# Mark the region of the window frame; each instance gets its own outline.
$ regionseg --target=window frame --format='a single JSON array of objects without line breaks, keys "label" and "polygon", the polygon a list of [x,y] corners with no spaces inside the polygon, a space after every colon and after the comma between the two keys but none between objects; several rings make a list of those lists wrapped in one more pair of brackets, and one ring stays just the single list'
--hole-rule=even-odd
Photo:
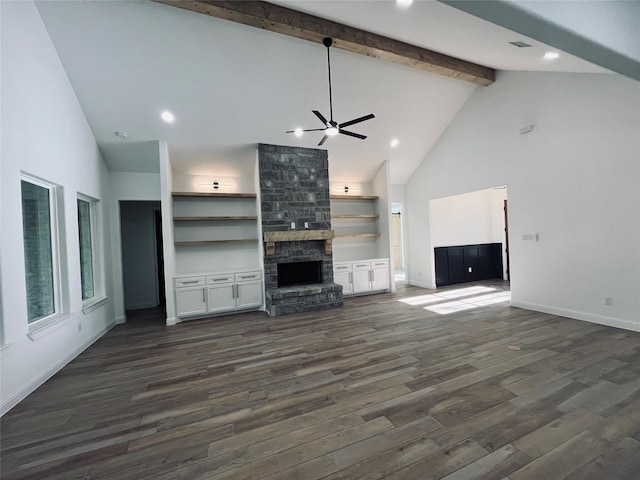
[{"label": "window frame", "polygon": [[[26,319],[29,330],[29,333],[33,333],[59,321],[64,311],[63,298],[61,289],[62,281],[62,277],[60,257],[60,225],[58,215],[59,201],[58,186],[52,183],[30,175],[22,173],[20,177],[21,184],[24,182],[46,189],[49,196],[49,215],[50,241],[52,265],[52,283],[53,290],[52,294],[54,307],[52,313],[43,317],[30,321],[28,317],[28,310]],[[23,254],[26,255],[24,240],[24,210],[21,204],[21,212],[23,228]],[[28,292],[28,288],[26,272],[26,258],[24,262],[25,266],[24,278],[25,284],[25,293]]]},{"label": "window frame", "polygon": [[[79,262],[80,282],[80,291],[79,293],[82,304],[82,310],[84,314],[88,313],[99,306],[106,300],[103,263],[102,246],[100,239],[100,200],[96,198],[78,192],[76,198],[76,212],[77,210],[78,201],[83,201],[89,204],[91,247],[93,283],[93,296],[86,299],[82,299],[82,266]],[[77,221],[79,236],[80,219],[78,214]],[[78,235],[78,255],[80,255],[80,241]]]}]

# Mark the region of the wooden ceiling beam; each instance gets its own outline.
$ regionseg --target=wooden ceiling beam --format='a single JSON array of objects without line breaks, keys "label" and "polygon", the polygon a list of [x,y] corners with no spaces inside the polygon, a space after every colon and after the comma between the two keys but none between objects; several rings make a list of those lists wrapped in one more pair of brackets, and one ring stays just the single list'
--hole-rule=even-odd
[{"label": "wooden ceiling beam", "polygon": [[485,86],[489,85],[495,81],[495,70],[490,68],[386,37],[270,3],[261,1],[171,0],[152,0],[152,1],[267,30],[314,42],[321,43],[324,37],[331,37],[334,41],[333,47],[372,57]]}]

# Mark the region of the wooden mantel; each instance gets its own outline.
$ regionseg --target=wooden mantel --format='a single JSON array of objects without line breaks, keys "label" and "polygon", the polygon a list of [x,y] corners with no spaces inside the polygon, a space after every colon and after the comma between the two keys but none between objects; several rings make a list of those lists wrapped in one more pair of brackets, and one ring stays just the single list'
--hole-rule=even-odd
[{"label": "wooden mantel", "polygon": [[300,230],[298,231],[280,231],[264,232],[263,234],[266,250],[266,256],[275,256],[275,245],[277,242],[300,241],[324,240],[325,244],[325,254],[332,254],[332,240],[335,235],[333,230]]}]

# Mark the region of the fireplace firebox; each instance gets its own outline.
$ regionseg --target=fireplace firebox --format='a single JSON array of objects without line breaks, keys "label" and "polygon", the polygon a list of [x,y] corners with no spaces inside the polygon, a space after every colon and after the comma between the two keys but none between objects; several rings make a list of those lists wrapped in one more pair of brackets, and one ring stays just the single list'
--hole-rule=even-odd
[{"label": "fireplace firebox", "polygon": [[322,283],[322,261],[307,261],[303,262],[280,263],[277,265],[278,279],[278,288],[301,285],[319,284]]}]

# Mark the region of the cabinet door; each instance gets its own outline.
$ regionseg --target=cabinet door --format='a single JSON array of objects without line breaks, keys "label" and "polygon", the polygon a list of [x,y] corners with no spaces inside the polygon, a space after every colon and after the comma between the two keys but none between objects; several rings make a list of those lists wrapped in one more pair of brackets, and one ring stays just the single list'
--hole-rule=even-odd
[{"label": "cabinet door", "polygon": [[353,288],[353,293],[367,292],[371,290],[371,281],[370,283],[371,270],[355,270],[352,272]]},{"label": "cabinet door", "polygon": [[371,282],[373,291],[385,290],[389,288],[389,267],[382,267],[380,268],[375,268],[371,270],[372,274],[372,280]]},{"label": "cabinet door", "polygon": [[238,309],[258,307],[262,305],[262,285],[260,281],[256,282],[245,282],[236,284],[236,305]]},{"label": "cabinet door", "polygon": [[207,308],[208,312],[213,313],[234,310],[236,305],[236,301],[234,293],[235,287],[234,289],[235,284],[230,283],[207,287]]},{"label": "cabinet door", "polygon": [[184,317],[203,314],[207,312],[205,297],[205,291],[204,287],[195,287],[193,288],[182,288],[176,290],[176,308],[178,317]]},{"label": "cabinet door", "polygon": [[338,271],[334,270],[334,283],[338,284],[343,286],[343,296],[348,294],[353,293],[353,287],[351,281],[351,277],[350,279],[351,272],[347,271]]}]

